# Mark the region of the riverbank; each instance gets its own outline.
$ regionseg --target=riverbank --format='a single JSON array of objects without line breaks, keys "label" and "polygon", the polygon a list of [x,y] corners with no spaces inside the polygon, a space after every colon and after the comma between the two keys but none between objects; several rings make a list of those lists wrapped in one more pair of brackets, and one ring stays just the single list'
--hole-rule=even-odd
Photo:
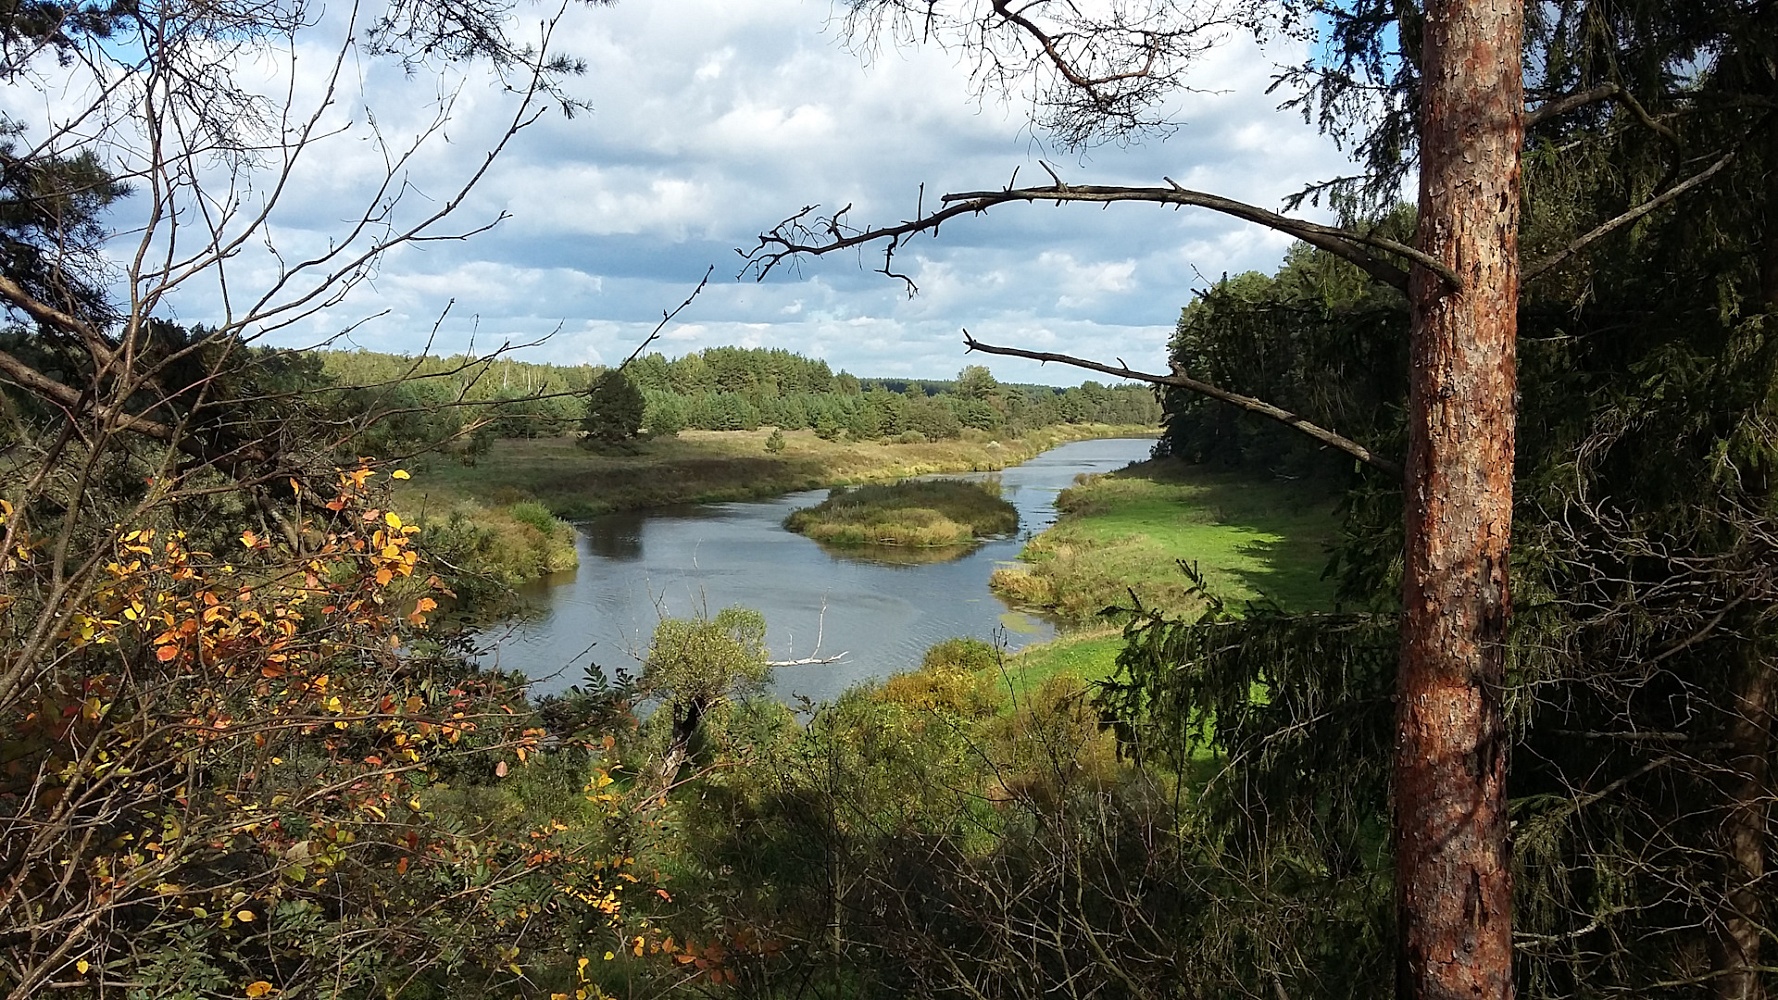
[{"label": "riverbank", "polygon": [[461,597],[463,588],[484,580],[481,586],[493,592],[577,568],[579,560],[575,529],[532,500],[500,506],[483,504],[469,498],[458,498],[446,505],[424,503],[408,509],[421,529],[420,541],[432,558],[442,561],[447,569],[458,571],[457,588]]},{"label": "riverbank", "polygon": [[937,442],[830,441],[808,430],[782,432],[779,451],[766,449],[774,431],[690,431],[638,443],[634,454],[601,454],[582,448],[572,437],[502,440],[472,466],[438,454],[409,462],[412,478],[397,485],[397,507],[427,529],[434,550],[459,568],[514,586],[577,566],[572,522],[605,513],[694,503],[762,499],[797,491],[893,480],[926,474],[1001,470],[1068,442],[1101,438],[1150,436],[1154,428],[1076,423],[1042,428],[1020,438],[1002,438],[968,429],[961,438]]},{"label": "riverbank", "polygon": [[[1170,459],[1144,462],[1119,471],[1086,478],[1057,496],[1058,523],[1026,544],[1019,563],[996,570],[990,585],[1002,598],[1040,609],[1079,628],[1091,628],[1105,607],[1128,606],[1132,590],[1144,605],[1186,616],[1204,606],[1177,563],[1195,563],[1210,592],[1231,605],[1267,598],[1294,612],[1331,608],[1334,587],[1321,577],[1336,527],[1333,498],[1324,491],[1294,483],[1265,482],[1238,475],[1215,472]],[[1009,661],[1009,684],[1021,691],[1059,673],[1074,673],[1090,681],[1109,674],[1122,643],[1116,631],[1102,628],[1030,648]]]},{"label": "riverbank", "polygon": [[1154,428],[1079,424],[1045,427],[1020,438],[1001,438],[971,430],[961,438],[936,442],[829,441],[808,430],[782,432],[782,450],[767,451],[772,428],[749,431],[691,431],[638,443],[636,454],[598,454],[582,448],[570,437],[502,441],[472,467],[441,459],[414,466],[415,475],[400,491],[406,505],[444,507],[468,499],[493,508],[533,499],[562,519],[579,520],[605,513],[692,503],[760,499],[797,491],[893,480],[925,474],[1001,470],[1066,442],[1096,438],[1151,436]]}]

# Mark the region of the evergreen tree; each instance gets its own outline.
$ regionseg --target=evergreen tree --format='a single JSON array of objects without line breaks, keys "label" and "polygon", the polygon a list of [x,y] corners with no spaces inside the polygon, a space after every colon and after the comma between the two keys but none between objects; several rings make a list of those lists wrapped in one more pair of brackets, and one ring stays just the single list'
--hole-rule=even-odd
[{"label": "evergreen tree", "polygon": [[633,439],[641,429],[646,408],[645,398],[620,367],[602,372],[589,387],[587,398],[587,412],[581,425],[588,441],[609,444],[621,443]]}]

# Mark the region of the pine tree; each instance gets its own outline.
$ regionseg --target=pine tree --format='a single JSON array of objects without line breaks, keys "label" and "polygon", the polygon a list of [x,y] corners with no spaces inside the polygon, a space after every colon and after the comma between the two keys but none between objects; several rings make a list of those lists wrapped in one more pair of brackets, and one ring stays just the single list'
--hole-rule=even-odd
[{"label": "pine tree", "polygon": [[646,402],[641,392],[621,369],[613,368],[601,373],[589,386],[587,413],[581,424],[587,441],[611,444],[623,443],[636,437],[642,425]]}]

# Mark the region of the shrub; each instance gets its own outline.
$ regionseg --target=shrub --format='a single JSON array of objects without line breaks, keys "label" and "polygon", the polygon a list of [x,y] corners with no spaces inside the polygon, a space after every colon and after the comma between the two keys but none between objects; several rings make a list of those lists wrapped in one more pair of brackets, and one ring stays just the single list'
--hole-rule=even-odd
[{"label": "shrub", "polygon": [[983,671],[998,667],[1001,661],[1000,652],[994,645],[981,639],[972,637],[958,637],[945,640],[930,647],[925,654],[922,663],[922,669],[949,668],[970,671]]},{"label": "shrub", "polygon": [[515,520],[532,527],[545,536],[553,535],[557,528],[557,521],[551,511],[542,504],[533,500],[529,500],[512,504],[509,509],[509,513]]},{"label": "shrub", "polygon": [[879,700],[925,710],[942,712],[967,718],[982,719],[994,713],[995,707],[991,679],[987,674],[974,672],[949,665],[925,666],[917,671],[894,675],[884,682],[878,693]]}]

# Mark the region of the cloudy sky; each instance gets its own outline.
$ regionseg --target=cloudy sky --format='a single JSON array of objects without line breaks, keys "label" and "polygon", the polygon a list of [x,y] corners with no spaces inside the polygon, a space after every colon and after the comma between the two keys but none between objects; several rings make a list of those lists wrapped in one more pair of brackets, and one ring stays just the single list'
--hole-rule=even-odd
[{"label": "cloudy sky", "polygon": [[[349,343],[376,350],[417,352],[437,325],[436,351],[553,337],[521,356],[563,363],[619,361],[715,265],[711,285],[657,344],[669,356],[719,344],[788,348],[864,376],[948,376],[970,361],[984,361],[1004,380],[1075,384],[1084,374],[1007,359],[964,356],[960,328],[985,340],[1163,367],[1165,337],[1192,288],[1223,273],[1274,267],[1287,243],[1281,236],[1208,213],[1141,206],[1011,206],[947,225],[939,239],[918,238],[896,258],[921,289],[916,297],[878,273],[874,254],[824,257],[753,280],[734,251],[803,205],[852,205],[855,220],[882,223],[909,217],[919,194],[1002,186],[1017,167],[1021,181],[1041,181],[1040,157],[1056,164],[1066,179],[1086,183],[1179,183],[1272,207],[1306,183],[1340,173],[1344,162],[1332,145],[1264,92],[1277,64],[1301,61],[1302,49],[1232,37],[1201,61],[1175,111],[1183,126],[1169,137],[1075,154],[1049,147],[1017,104],[971,96],[967,65],[941,50],[888,50],[867,58],[845,48],[832,25],[829,0],[622,0],[616,6],[570,9],[552,44],[585,60],[588,72],[568,84],[593,110],[570,119],[551,111],[514,139],[455,218],[465,228],[506,213],[502,224],[470,240],[430,243],[393,253],[351,298],[278,337],[293,345],[377,316],[352,330]],[[324,244],[345,221],[383,165],[365,131],[367,102],[384,137],[413,136],[436,113],[441,87],[459,87],[449,121],[407,168],[409,210],[448,199],[453,179],[474,168],[511,111],[510,97],[478,76],[447,84],[354,56],[346,71],[355,96],[338,104],[353,126],[311,152],[301,181],[275,217],[274,238],[286,252]],[[182,319],[202,320],[215,298],[191,292],[178,303]],[[326,56],[320,48],[297,59],[310,75]],[[236,266],[236,284],[265,278]]]}]

